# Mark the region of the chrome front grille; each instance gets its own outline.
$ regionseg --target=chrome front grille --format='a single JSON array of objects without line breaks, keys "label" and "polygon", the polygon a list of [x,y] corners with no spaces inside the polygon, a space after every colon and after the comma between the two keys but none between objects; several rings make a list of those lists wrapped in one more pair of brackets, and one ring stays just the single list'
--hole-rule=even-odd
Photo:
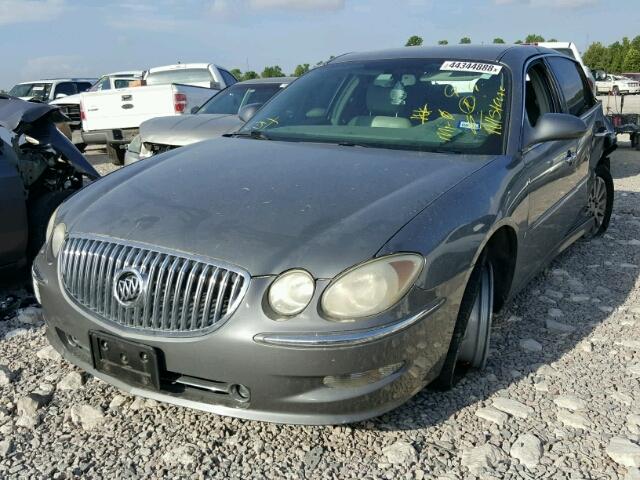
[{"label": "chrome front grille", "polygon": [[[233,313],[240,303],[249,284],[249,274],[235,267],[213,263],[208,260],[161,250],[149,246],[115,242],[91,237],[71,237],[66,242],[59,256],[58,265],[64,287],[69,296],[81,306],[105,320],[126,328],[163,335],[192,335],[204,333],[222,325]],[[128,272],[135,272],[142,280],[139,301],[125,307],[116,297],[115,285],[120,276]]]}]

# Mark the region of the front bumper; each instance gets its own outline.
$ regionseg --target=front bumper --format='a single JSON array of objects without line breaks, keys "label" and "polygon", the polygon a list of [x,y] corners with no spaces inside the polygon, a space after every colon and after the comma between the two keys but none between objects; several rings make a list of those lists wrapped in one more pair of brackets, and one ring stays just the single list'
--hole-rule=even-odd
[{"label": "front bumper", "polygon": [[[125,332],[118,325],[105,323],[75,304],[60,287],[55,267],[41,255],[36,260],[36,268],[39,273],[39,289],[45,314],[48,340],[67,360],[116,387],[136,395],[219,414],[254,420],[300,424],[333,424],[354,422],[379,415],[404,403],[437,376],[447,351],[454,324],[453,306],[441,299],[427,299],[422,291],[411,293],[404,302],[403,311],[413,311],[400,320],[403,327],[380,333],[387,325],[365,331],[346,330],[341,332],[359,338],[355,342],[308,345],[276,344],[263,341],[266,334],[276,332],[278,338],[298,338],[295,327],[269,319],[262,311],[261,304],[272,278],[254,278],[242,304],[227,323],[213,333],[187,338],[154,336],[150,334]],[[164,379],[159,390],[139,388],[128,384],[121,379],[95,371],[88,333],[92,331],[99,331],[150,346],[161,352]],[[402,365],[389,374],[366,383],[330,385],[325,381],[327,377],[338,378],[382,368],[392,365]],[[339,325],[330,324],[326,331],[318,333],[318,339],[335,339]],[[249,398],[240,398],[236,393],[240,385],[250,392]],[[174,382],[177,377],[188,383]]]}]

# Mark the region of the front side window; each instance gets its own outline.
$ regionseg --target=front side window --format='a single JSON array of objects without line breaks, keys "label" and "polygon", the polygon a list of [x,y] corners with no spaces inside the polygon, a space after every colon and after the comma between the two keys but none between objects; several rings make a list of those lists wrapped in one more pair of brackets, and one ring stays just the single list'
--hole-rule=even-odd
[{"label": "front side window", "polygon": [[497,154],[503,151],[510,92],[509,76],[505,67],[497,64],[443,59],[394,59],[330,64],[313,70],[297,80],[271,101],[240,131],[246,133],[257,130],[272,140],[320,142],[377,147],[381,148],[479,154]]},{"label": "front side window", "polygon": [[181,69],[152,72],[146,77],[146,85],[157,85],[177,83],[178,84],[209,83],[213,80],[210,71],[204,68],[194,69],[181,68]]},{"label": "front side window", "polygon": [[525,108],[526,116],[531,126],[535,127],[540,117],[547,113],[552,113],[557,110],[553,98],[550,81],[546,68],[542,62],[538,62],[529,67],[527,71],[525,89]]},{"label": "front side window", "polygon": [[284,87],[280,84],[236,84],[224,90],[213,97],[201,107],[198,113],[213,114],[237,114],[242,107],[249,104],[263,104]]},{"label": "front side window", "polygon": [[581,67],[576,63],[568,59],[560,57],[549,57],[548,61],[565,99],[567,109],[567,113],[577,116],[581,116],[595,104],[591,94],[591,91],[583,77],[583,73]]},{"label": "front side window", "polygon": [[18,97],[24,97],[31,98],[42,101],[48,101],[52,85],[51,83],[30,83],[28,84],[20,84],[13,87],[10,91],[10,95]]},{"label": "front side window", "polygon": [[99,91],[108,90],[110,89],[110,79],[108,76],[103,76],[88,90],[93,92],[95,91]]}]

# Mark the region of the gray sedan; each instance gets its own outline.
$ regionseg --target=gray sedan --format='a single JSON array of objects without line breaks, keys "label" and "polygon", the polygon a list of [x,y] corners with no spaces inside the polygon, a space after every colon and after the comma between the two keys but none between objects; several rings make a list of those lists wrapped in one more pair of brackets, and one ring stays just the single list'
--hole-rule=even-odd
[{"label": "gray sedan", "polygon": [[128,147],[125,157],[125,166],[139,160],[183,146],[213,138],[240,128],[244,122],[239,115],[241,110],[255,111],[270,99],[274,95],[282,90],[293,81],[296,77],[275,77],[273,78],[255,79],[237,83],[217,94],[190,115],[159,117],[143,122],[140,126],[140,134],[136,136]]},{"label": "gray sedan", "polygon": [[602,234],[609,224],[613,195],[602,110],[577,62],[537,46],[497,46],[414,48],[342,56],[306,74],[266,104],[238,133],[189,146],[109,175],[64,202],[51,222],[51,234],[34,267],[34,278],[46,315],[48,339],[69,361],[127,392],[171,403],[249,419],[311,424],[352,422],[379,415],[407,401],[430,382],[449,389],[467,368],[482,368],[488,355],[492,315],[560,252],[580,238]]}]

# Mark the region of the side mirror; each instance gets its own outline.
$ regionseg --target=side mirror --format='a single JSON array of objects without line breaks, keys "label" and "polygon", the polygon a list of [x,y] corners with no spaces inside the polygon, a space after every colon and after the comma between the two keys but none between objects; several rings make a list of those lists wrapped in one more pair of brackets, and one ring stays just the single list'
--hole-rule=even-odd
[{"label": "side mirror", "polygon": [[262,103],[255,103],[251,104],[247,104],[239,110],[238,115],[241,121],[245,123],[251,119],[262,106]]},{"label": "side mirror", "polygon": [[63,98],[68,96],[67,94],[63,93],[59,93],[55,95],[55,99]]},{"label": "side mirror", "polygon": [[197,113],[200,108],[199,106],[195,106],[191,108],[190,113],[193,114]]},{"label": "side mirror", "polygon": [[606,80],[606,76],[607,76],[606,72],[602,70],[596,70],[594,73],[595,80],[599,81],[603,81]]},{"label": "side mirror", "polygon": [[529,129],[525,135],[526,140],[524,143],[525,148],[541,143],[557,140],[568,140],[582,137],[587,131],[588,128],[584,121],[579,118],[569,114],[553,113],[546,113],[539,118],[535,127]]}]

